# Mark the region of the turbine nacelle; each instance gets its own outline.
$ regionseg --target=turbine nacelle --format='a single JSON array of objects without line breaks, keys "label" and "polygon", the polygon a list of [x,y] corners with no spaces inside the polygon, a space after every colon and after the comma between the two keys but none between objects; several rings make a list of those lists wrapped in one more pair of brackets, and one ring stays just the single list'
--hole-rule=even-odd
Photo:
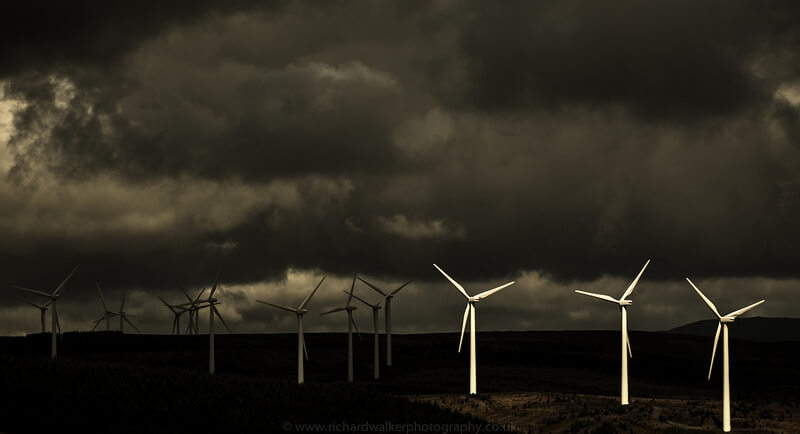
[{"label": "turbine nacelle", "polygon": [[727,316],[726,317],[722,317],[718,320],[722,323],[731,323],[735,321],[735,317],[731,317]]},{"label": "turbine nacelle", "polygon": [[633,304],[633,301],[631,300],[619,300],[618,304],[621,306],[629,306]]}]

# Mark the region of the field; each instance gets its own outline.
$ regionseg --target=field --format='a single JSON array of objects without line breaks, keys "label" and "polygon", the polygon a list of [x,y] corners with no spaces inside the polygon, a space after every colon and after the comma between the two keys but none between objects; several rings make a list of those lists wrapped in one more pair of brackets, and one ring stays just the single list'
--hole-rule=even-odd
[{"label": "field", "polygon": [[[115,332],[67,333],[62,338],[58,361],[49,360],[49,335],[0,338],[0,386],[6,401],[0,408],[0,432],[30,432],[52,427],[73,428],[86,432],[244,432],[357,431],[434,432],[483,429],[528,432],[719,432],[721,412],[721,370],[718,362],[710,381],[706,381],[712,342],[709,338],[652,332],[631,332],[634,358],[630,362],[631,406],[619,406],[619,334],[615,332],[487,332],[478,334],[478,397],[467,398],[468,352],[457,354],[458,334],[393,335],[394,367],[381,366],[382,379],[372,380],[372,334],[355,340],[355,384],[346,383],[346,334],[306,334],[310,359],[306,363],[306,385],[296,386],[296,335],[290,334],[217,335],[216,340],[216,376],[208,375],[208,336],[123,335]],[[800,432],[800,350],[796,342],[761,343],[731,340],[732,425],[735,432]]]}]

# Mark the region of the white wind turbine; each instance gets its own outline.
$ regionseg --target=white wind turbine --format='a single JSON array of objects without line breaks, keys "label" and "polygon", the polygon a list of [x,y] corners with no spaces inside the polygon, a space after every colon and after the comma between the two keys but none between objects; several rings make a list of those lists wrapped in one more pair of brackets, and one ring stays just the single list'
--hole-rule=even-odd
[{"label": "white wind turbine", "polygon": [[633,291],[643,273],[650,262],[649,258],[639,273],[623,294],[619,300],[613,298],[607,295],[575,290],[577,293],[597,298],[618,305],[621,312],[621,401],[621,405],[629,405],[628,380],[628,358],[633,356],[628,336],[627,315],[626,306],[632,305],[632,301],[626,299]]},{"label": "white wind turbine", "polygon": [[354,286],[356,278],[356,273],[354,275],[346,305],[342,307],[335,308],[320,314],[321,316],[340,311],[346,311],[348,316],[348,359],[347,382],[353,382],[353,347],[352,332],[355,327],[356,333],[360,333],[352,316],[352,311],[358,309],[350,304],[353,294]]},{"label": "white wind turbine", "polygon": [[374,360],[373,379],[379,379],[379,347],[378,312],[381,308],[380,303],[372,304],[368,302],[354,294],[352,296],[364,304],[368,306],[372,309],[373,317],[374,339]]},{"label": "white wind turbine", "polygon": [[390,368],[392,365],[392,352],[391,329],[391,312],[392,300],[395,295],[412,281],[408,281],[392,291],[385,291],[373,284],[359,277],[357,278],[366,284],[385,298],[385,323],[386,345],[386,363]]},{"label": "white wind turbine", "polygon": [[468,318],[470,323],[470,378],[469,393],[473,395],[477,394],[476,354],[476,311],[475,304],[482,299],[487,297],[500,290],[515,283],[514,281],[505,284],[495,288],[485,291],[474,296],[468,295],[464,288],[457,282],[448,275],[439,267],[435,264],[432,265],[453,284],[466,299],[467,303],[462,322],[462,328],[458,351],[460,353]]},{"label": "white wind turbine", "polygon": [[287,311],[294,313],[296,315],[298,327],[298,367],[297,378],[298,384],[304,384],[304,365],[303,356],[305,352],[305,358],[308,359],[308,354],[304,338],[303,317],[308,311],[305,307],[315,293],[323,282],[326,276],[323,276],[319,283],[316,286],[306,297],[297,308],[288,307],[266,301],[256,300],[257,302],[275,307]]},{"label": "white wind turbine", "polygon": [[57,307],[56,302],[66,284],[80,266],[78,264],[52,293],[48,293],[41,291],[17,286],[16,288],[21,290],[39,295],[50,299],[49,303],[52,307],[51,314],[51,358],[56,359],[57,355],[56,331],[57,327],[60,329],[58,322]]},{"label": "white wind turbine", "polygon": [[730,416],[731,415],[730,404],[729,360],[729,354],[728,323],[734,322],[735,318],[741,315],[751,309],[765,302],[763,299],[750,305],[735,311],[731,312],[724,316],[720,315],[714,304],[697,288],[691,280],[687,277],[686,279],[718,319],[718,326],[716,331],[710,366],[709,368],[708,379],[710,380],[714,359],[721,329],[723,332],[723,431],[728,433],[731,429]]}]

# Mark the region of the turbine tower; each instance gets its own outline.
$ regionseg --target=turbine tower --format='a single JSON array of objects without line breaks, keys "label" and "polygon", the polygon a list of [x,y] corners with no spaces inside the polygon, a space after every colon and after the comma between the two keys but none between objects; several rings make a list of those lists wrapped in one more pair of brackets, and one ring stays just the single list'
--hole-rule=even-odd
[{"label": "turbine tower", "polygon": [[340,311],[346,311],[348,316],[348,359],[347,382],[353,382],[353,347],[352,332],[355,327],[356,332],[360,334],[351,313],[358,308],[349,304],[352,299],[355,281],[356,279],[356,274],[354,274],[346,305],[342,307],[335,308],[320,314],[321,316]]},{"label": "turbine tower", "polygon": [[627,315],[626,307],[632,305],[632,301],[626,299],[633,291],[643,273],[650,262],[649,258],[639,273],[623,294],[619,300],[604,294],[599,294],[578,290],[574,291],[580,294],[597,298],[618,305],[621,313],[621,405],[629,405],[628,376],[628,357],[632,358],[632,351],[628,336]]},{"label": "turbine tower", "polygon": [[379,379],[379,347],[378,312],[381,308],[380,303],[372,304],[368,302],[354,294],[352,296],[359,301],[368,306],[372,309],[373,317],[374,339],[374,360],[373,379]]},{"label": "turbine tower", "polygon": [[476,311],[475,304],[482,299],[487,297],[500,290],[515,283],[514,281],[505,284],[495,288],[485,291],[474,296],[469,296],[463,287],[435,264],[433,264],[435,268],[451,282],[466,299],[467,303],[462,322],[462,328],[458,351],[460,353],[468,319],[470,323],[470,361],[469,392],[472,396],[477,394],[476,353]]},{"label": "turbine tower", "polygon": [[395,295],[412,281],[408,281],[392,291],[385,291],[373,284],[359,277],[357,278],[366,284],[385,298],[385,324],[386,346],[386,362],[387,366],[392,367],[392,361],[391,324],[391,312],[392,300]]},{"label": "turbine tower", "polygon": [[50,299],[45,303],[41,305],[35,303],[27,299],[23,298],[26,303],[39,309],[41,317],[41,333],[46,333],[46,313],[51,303]]},{"label": "turbine tower", "polygon": [[214,329],[214,316],[216,315],[229,332],[232,333],[230,329],[216,308],[216,305],[221,303],[213,296],[218,286],[219,270],[218,270],[211,290],[207,299],[199,300],[203,304],[201,305],[193,304],[197,310],[208,307],[210,309],[209,320],[209,374],[215,374],[215,352]]},{"label": "turbine tower", "polygon": [[303,319],[303,315],[309,311],[305,307],[327,276],[323,276],[321,280],[312,291],[301,303],[297,308],[293,308],[280,305],[265,301],[257,300],[257,302],[278,308],[287,311],[295,313],[297,319],[298,329],[298,365],[297,378],[298,384],[304,384],[304,365],[303,356],[305,352],[305,358],[308,359],[308,354],[304,338]]},{"label": "turbine tower", "polygon": [[56,359],[57,355],[56,328],[60,329],[60,325],[58,324],[57,307],[56,303],[61,294],[66,284],[78,269],[80,265],[77,265],[51,294],[38,290],[20,287],[15,287],[21,290],[39,295],[50,299],[49,304],[52,304],[51,316],[51,358]]},{"label": "turbine tower", "polygon": [[721,329],[723,333],[723,431],[727,432],[731,431],[730,414],[731,416],[730,401],[729,362],[729,354],[728,323],[732,323],[739,316],[751,309],[765,302],[764,299],[738,310],[731,312],[724,316],[720,315],[716,307],[694,284],[688,277],[686,279],[718,319],[718,325],[715,336],[708,376],[708,380],[710,380],[715,355],[720,334]]}]

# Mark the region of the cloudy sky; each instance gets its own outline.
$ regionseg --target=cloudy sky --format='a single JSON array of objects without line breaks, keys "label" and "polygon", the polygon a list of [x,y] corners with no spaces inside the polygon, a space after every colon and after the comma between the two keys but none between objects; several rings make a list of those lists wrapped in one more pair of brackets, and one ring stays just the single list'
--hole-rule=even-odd
[{"label": "cloudy sky", "polygon": [[[308,307],[315,313],[341,304],[354,272],[388,289],[414,279],[394,300],[395,332],[458,331],[465,300],[431,265],[436,262],[473,294],[515,279],[516,283],[479,304],[479,330],[610,329],[618,327],[619,313],[613,306],[573,293],[576,288],[619,297],[647,260],[652,260],[632,297],[631,329],[662,330],[711,315],[683,277],[690,276],[725,313],[765,297],[768,301],[748,315],[800,317],[800,4],[780,1],[560,2],[406,1],[241,2],[13,2],[4,5],[0,41],[0,286],[0,335],[38,332],[39,312],[24,302],[14,284],[50,291],[79,263],[58,305],[63,328],[86,331],[103,312],[94,282],[99,282],[114,310],[127,289],[127,311],[145,333],[169,333],[172,316],[155,296],[176,303],[210,285],[219,267],[221,311],[235,332],[293,331],[294,317],[255,302],[256,298],[296,306],[325,274],[327,278]],[[310,315],[306,327],[313,331],[344,329],[344,318]],[[377,294],[359,282],[355,292],[378,302]],[[360,309],[357,318],[369,330],[368,309]]]}]

